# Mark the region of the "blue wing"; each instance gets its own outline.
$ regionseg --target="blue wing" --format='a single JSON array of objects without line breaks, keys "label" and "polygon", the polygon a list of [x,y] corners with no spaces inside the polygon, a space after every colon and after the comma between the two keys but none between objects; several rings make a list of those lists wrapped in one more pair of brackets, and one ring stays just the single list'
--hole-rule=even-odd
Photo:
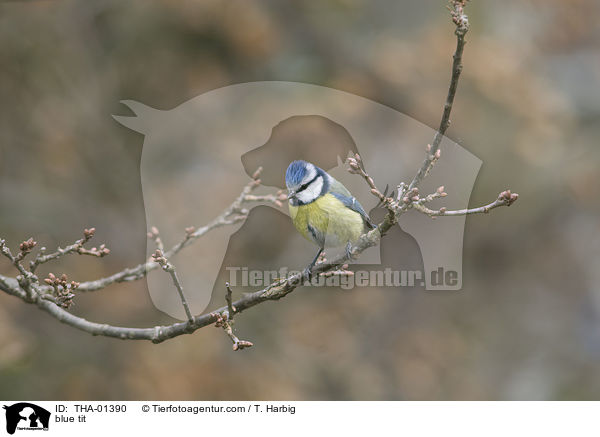
[{"label": "blue wing", "polygon": [[356,198],[352,196],[352,195],[346,187],[338,181],[331,177],[330,193],[339,200],[348,208],[358,213],[362,216],[365,223],[368,228],[372,229],[376,227],[371,221],[368,215],[362,206]]}]

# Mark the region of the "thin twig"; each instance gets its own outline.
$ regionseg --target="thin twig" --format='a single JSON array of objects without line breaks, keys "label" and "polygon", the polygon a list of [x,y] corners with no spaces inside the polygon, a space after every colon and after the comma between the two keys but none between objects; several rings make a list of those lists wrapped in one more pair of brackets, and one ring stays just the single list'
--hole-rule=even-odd
[{"label": "thin twig", "polygon": [[39,283],[39,279],[34,273],[29,271],[24,268],[21,262],[37,243],[31,238],[20,244],[20,251],[18,255],[14,256],[4,239],[0,239],[0,251],[4,256],[10,260],[13,265],[20,273],[16,278],[19,285],[24,291],[26,296],[26,299],[29,303],[35,299],[35,293],[40,294],[34,284]]},{"label": "thin twig", "polygon": [[440,186],[435,192],[425,196],[426,197],[419,198],[418,203],[421,204],[428,203],[438,198],[445,197],[447,196],[447,194],[444,190],[444,186]]},{"label": "thin twig", "polygon": [[233,350],[236,351],[245,349],[253,346],[252,342],[245,340],[240,340],[233,332],[233,320],[229,319],[226,313],[211,313],[211,317],[216,317],[216,322],[215,320],[214,326],[218,328],[222,328],[231,340],[233,344]]},{"label": "thin twig", "polygon": [[[160,239],[159,229],[154,226],[152,226],[150,231],[147,233],[147,237],[152,240],[153,240],[157,248],[158,249],[162,252],[164,252],[164,245],[161,238]],[[187,236],[187,231],[186,234]]]},{"label": "thin twig", "polygon": [[416,202],[411,206],[415,209],[431,217],[442,216],[461,216],[482,213],[488,213],[493,209],[502,206],[509,206],[518,199],[518,193],[512,193],[509,189],[500,193],[497,199],[491,203],[480,207],[468,209],[456,210],[448,210],[443,207],[437,210],[432,210],[426,207],[421,203]]},{"label": "thin twig", "polygon": [[366,172],[361,156],[357,152],[354,157],[349,157],[346,161],[349,166],[348,171],[352,174],[357,174],[363,177],[363,178],[370,188],[371,193],[379,199],[379,204],[384,206],[391,212],[393,213],[392,207],[393,197],[386,197],[387,191],[387,187],[383,194],[377,187],[372,177]]},{"label": "thin twig", "polygon": [[11,264],[20,272],[23,277],[28,278],[30,277],[30,272],[27,272],[21,264],[20,261],[23,257],[19,255],[15,256],[12,253],[10,249],[6,243],[4,239],[0,239],[0,251],[4,256],[10,260]]},{"label": "thin twig", "polygon": [[[184,293],[183,288],[177,275],[175,268],[173,264],[169,262],[160,249],[156,249],[155,253],[152,256],[153,261],[159,264],[165,272],[169,273],[176,288],[185,311],[187,317],[189,322],[193,322],[193,316],[191,312]],[[156,234],[158,235],[158,231]]]},{"label": "thin twig", "polygon": [[103,257],[109,254],[110,250],[103,244],[99,246],[99,248],[94,247],[91,249],[85,249],[83,246],[93,238],[96,229],[92,227],[88,229],[84,229],[84,237],[72,244],[63,248],[58,247],[56,251],[49,254],[45,254],[46,248],[42,248],[33,261],[30,262],[30,272],[34,273],[38,266],[42,264],[59,258],[67,254],[75,253],[83,255],[88,255],[98,257]]},{"label": "thin twig", "polygon": [[214,326],[218,328],[223,328],[224,331],[232,341],[234,351],[242,350],[253,346],[252,342],[245,340],[241,340],[233,333],[234,315],[237,310],[232,301],[232,290],[228,281],[226,284],[226,301],[227,303],[226,310],[214,312],[210,313],[210,316],[216,318]]},{"label": "thin twig", "polygon": [[236,309],[233,305],[232,300],[232,291],[229,282],[226,282],[226,299],[228,311],[228,319],[233,320]]},{"label": "thin twig", "polygon": [[427,156],[422,165],[408,187],[409,191],[419,186],[424,177],[426,177],[435,162],[440,156],[440,152],[439,147],[446,131],[450,124],[450,116],[462,68],[462,57],[465,44],[465,36],[469,29],[469,23],[468,18],[464,12],[464,8],[466,4],[466,0],[451,0],[450,7],[452,19],[456,27],[455,32],[457,39],[455,52],[453,56],[452,72],[451,79],[439,127],[435,134],[433,142],[427,151]]}]

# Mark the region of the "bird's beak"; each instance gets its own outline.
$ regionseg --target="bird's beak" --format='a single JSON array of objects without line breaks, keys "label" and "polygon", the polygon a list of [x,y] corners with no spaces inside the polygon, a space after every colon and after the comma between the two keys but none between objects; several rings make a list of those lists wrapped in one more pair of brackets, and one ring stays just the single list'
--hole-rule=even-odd
[{"label": "bird's beak", "polygon": [[294,197],[295,197],[296,193],[297,192],[293,191],[294,190],[288,192],[288,197],[287,195],[288,200]]}]

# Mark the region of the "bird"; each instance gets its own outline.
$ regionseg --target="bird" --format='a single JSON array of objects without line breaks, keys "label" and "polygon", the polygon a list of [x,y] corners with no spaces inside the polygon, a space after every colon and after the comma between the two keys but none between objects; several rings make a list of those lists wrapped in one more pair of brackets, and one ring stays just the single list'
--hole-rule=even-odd
[{"label": "bird", "polygon": [[310,277],[310,273],[319,257],[326,247],[341,247],[345,245],[348,254],[352,243],[356,242],[363,233],[376,227],[371,220],[360,203],[345,186],[319,167],[309,162],[302,160],[295,160],[289,164],[285,176],[290,216],[295,227],[305,238],[317,245],[319,249],[313,260],[304,271],[305,276]]}]

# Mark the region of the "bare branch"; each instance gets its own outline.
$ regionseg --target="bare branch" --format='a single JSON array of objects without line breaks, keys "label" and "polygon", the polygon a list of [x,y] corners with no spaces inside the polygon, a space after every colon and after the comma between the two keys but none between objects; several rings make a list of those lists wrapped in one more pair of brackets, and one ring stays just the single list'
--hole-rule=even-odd
[{"label": "bare branch", "polygon": [[[201,328],[218,322],[219,318],[223,319],[224,313],[229,315],[229,304],[208,314],[193,317],[187,321],[164,326],[157,326],[153,328],[134,328],[114,326],[92,322],[72,314],[46,298],[37,295],[26,301],[36,305],[63,323],[93,335],[100,335],[122,339],[137,340],[147,340],[157,343],[185,334],[189,334]],[[236,314],[263,302],[271,300],[278,300],[292,292],[308,280],[303,274],[297,273],[274,283],[258,291],[249,294],[231,304]],[[378,227],[363,235],[355,245],[351,247],[349,251],[330,261],[319,264],[312,268],[310,277],[342,266],[349,260],[349,256],[356,256],[368,248],[378,244],[382,234],[389,230],[393,224],[386,216]],[[25,300],[25,294],[18,290],[18,285],[15,280],[0,276],[0,288]],[[249,347],[251,343],[238,339],[238,349]],[[235,336],[226,329],[235,346]]]},{"label": "bare branch", "polygon": [[226,288],[227,292],[226,295],[226,299],[229,317],[232,321],[234,316],[236,309],[232,302],[232,291],[229,282],[226,282]]},{"label": "bare branch", "polygon": [[[163,254],[161,249],[156,249],[155,253],[152,256],[153,261],[159,264],[165,272],[169,273],[176,288],[185,311],[188,321],[193,322],[193,317],[190,310],[181,284],[176,273],[175,267],[171,264]],[[158,230],[156,234],[158,237]]]},{"label": "bare branch", "polygon": [[[158,228],[154,226],[152,226],[150,231],[147,233],[147,237],[152,240],[153,240],[158,250],[159,249],[162,253],[164,250],[164,245],[160,237]],[[188,235],[187,231],[185,235]]]},{"label": "bare branch", "polygon": [[[270,200],[265,199],[263,196],[248,197],[252,191],[256,189],[260,184],[259,177],[262,171],[262,166],[253,175],[253,180],[248,183],[243,189],[241,193],[221,214],[208,224],[199,228],[191,227],[186,228],[184,238],[168,250],[164,252],[165,258],[169,259],[196,240],[212,230],[224,226],[244,221],[249,211],[242,207],[244,203],[258,201],[271,201],[273,202],[281,197],[279,193]],[[158,268],[158,264],[151,260],[131,268],[127,268],[112,275],[104,278],[90,281],[82,282],[78,290],[82,292],[99,290],[116,283],[136,281],[146,276],[149,272]]]},{"label": "bare branch", "polygon": [[240,340],[233,332],[233,328],[232,326],[233,320],[228,319],[227,313],[219,313],[221,314],[210,313],[214,316],[218,318],[217,319],[214,326],[218,328],[222,328],[232,341],[234,351],[241,350],[253,346],[252,342],[245,340]]},{"label": "bare branch", "polygon": [[233,350],[236,351],[254,346],[252,342],[245,340],[241,340],[233,333],[234,316],[237,308],[233,305],[232,298],[232,290],[228,281],[226,283],[226,298],[227,306],[225,311],[211,313],[212,317],[216,317],[215,327],[222,328],[231,340],[233,344]]},{"label": "bare branch", "polygon": [[415,209],[433,218],[437,216],[459,216],[482,213],[488,213],[493,209],[502,206],[509,206],[518,199],[518,193],[511,193],[510,189],[500,193],[497,199],[492,203],[477,208],[457,210],[448,210],[443,207],[438,210],[432,210],[426,207],[421,203],[416,202],[411,206]]},{"label": "bare branch", "polygon": [[436,191],[436,192],[430,194],[424,197],[419,199],[418,202],[421,204],[427,203],[433,201],[434,199],[447,196],[447,194],[444,190],[444,186],[440,186]]},{"label": "bare branch", "polygon": [[91,249],[85,249],[83,246],[92,239],[95,233],[96,229],[93,227],[88,229],[84,229],[84,237],[78,240],[74,243],[64,248],[58,248],[55,252],[45,255],[46,247],[41,248],[35,259],[30,262],[30,270],[33,274],[39,265],[59,258],[67,254],[78,253],[76,254],[87,255],[98,257],[103,257],[109,254],[110,250],[103,244],[98,248],[94,247]]},{"label": "bare branch", "polygon": [[[439,216],[456,216],[487,212],[499,206],[510,206],[519,196],[507,190],[501,193],[496,201],[478,208],[450,211],[445,208],[431,210],[424,205],[437,198],[446,196],[443,186],[434,193],[420,198],[418,186],[441,156],[439,147],[450,122],[450,115],[462,67],[462,55],[469,24],[464,11],[466,0],[451,0],[450,5],[452,19],[456,27],[457,44],[453,59],[451,80],[439,128],[435,135],[432,145],[428,145],[426,159],[409,185],[399,183],[397,195],[388,196],[387,189],[382,193],[365,170],[359,155],[349,159],[350,172],[361,175],[387,212],[382,222],[365,234],[344,253],[331,260],[321,259],[310,271],[309,276],[300,273],[279,279],[261,290],[246,295],[237,301],[233,301],[231,286],[226,284],[226,305],[208,314],[193,316],[190,311],[180,282],[173,266],[168,259],[213,229],[242,221],[248,216],[248,210],[242,207],[245,202],[269,202],[280,207],[286,196],[280,191],[273,195],[252,195],[252,191],[260,185],[260,167],[240,194],[221,214],[208,224],[200,228],[186,227],[184,238],[170,249],[165,251],[157,229],[152,227],[149,237],[154,240],[158,248],[151,259],[135,267],[123,270],[108,277],[79,284],[73,281],[69,284],[66,274],[58,277],[50,273],[42,286],[34,272],[38,265],[70,253],[103,256],[109,251],[103,246],[89,250],[82,246],[93,236],[95,228],[86,229],[82,240],[46,256],[44,247],[31,263],[29,272],[20,263],[36,244],[32,238],[21,243],[18,256],[13,255],[4,240],[0,240],[0,250],[21,273],[17,278],[10,278],[0,275],[0,289],[38,307],[63,323],[93,335],[100,335],[122,339],[147,340],[157,343],[185,334],[189,334],[201,328],[212,324],[223,329],[232,341],[234,351],[253,346],[251,342],[239,339],[233,332],[234,316],[263,302],[281,299],[317,275],[351,275],[347,263],[365,250],[378,244],[385,233],[395,225],[402,214],[413,208],[432,217]],[[96,323],[74,315],[65,310],[72,302],[73,290],[84,291],[100,290],[114,283],[137,280],[160,266],[169,273],[179,294],[187,316],[188,321],[150,328],[129,328]]]},{"label": "bare branch", "polygon": [[422,165],[408,187],[408,190],[418,187],[422,180],[428,175],[436,160],[440,158],[439,147],[446,131],[450,124],[450,116],[462,68],[462,57],[465,44],[465,36],[469,29],[469,23],[468,18],[464,12],[464,8],[466,4],[466,0],[450,0],[451,17],[456,27],[455,32],[457,39],[455,52],[453,56],[452,72],[451,79],[442,116],[439,127],[434,137],[432,144],[427,149],[427,156]]},{"label": "bare branch", "polygon": [[376,186],[373,178],[368,175],[364,167],[361,156],[357,152],[354,157],[349,157],[346,162],[349,166],[348,171],[352,174],[357,174],[363,177],[364,181],[369,185],[372,194],[379,198],[380,202],[387,205],[391,199],[387,198]]},{"label": "bare branch", "polygon": [[11,263],[21,274],[24,278],[28,278],[30,276],[30,272],[27,272],[21,264],[20,261],[24,258],[23,251],[22,251],[16,256],[13,255],[5,240],[0,238],[0,252],[7,258],[8,258]]},{"label": "bare branch", "polygon": [[271,203],[279,207],[283,206],[282,202],[286,200],[287,196],[283,192],[283,190],[279,190],[275,195],[257,195],[247,194],[244,198],[244,202],[264,202]]},{"label": "bare branch", "polygon": [[226,282],[226,294],[227,310],[211,313],[211,316],[216,317],[215,327],[222,328],[231,340],[233,344],[233,350],[236,351],[254,346],[252,342],[245,340],[241,340],[233,333],[234,315],[237,310],[232,301],[232,291],[229,282]]},{"label": "bare branch", "polygon": [[19,247],[20,251],[16,258],[16,261],[19,262],[25,258],[33,249],[37,244],[38,243],[32,239],[34,238],[30,237],[29,239],[22,242]]},{"label": "bare branch", "polygon": [[12,262],[13,266],[21,273],[15,278],[18,284],[24,292],[28,301],[34,299],[34,295],[37,291],[31,284],[40,282],[36,275],[31,272],[26,270],[21,263],[21,262],[25,257],[37,243],[31,238],[25,241],[20,244],[20,253],[15,257],[10,250],[4,239],[0,239],[0,252]]},{"label": "bare branch", "polygon": [[16,279],[7,277],[0,274],[0,289],[11,295],[18,297],[26,301],[28,300],[28,296],[26,292],[20,287]]}]

